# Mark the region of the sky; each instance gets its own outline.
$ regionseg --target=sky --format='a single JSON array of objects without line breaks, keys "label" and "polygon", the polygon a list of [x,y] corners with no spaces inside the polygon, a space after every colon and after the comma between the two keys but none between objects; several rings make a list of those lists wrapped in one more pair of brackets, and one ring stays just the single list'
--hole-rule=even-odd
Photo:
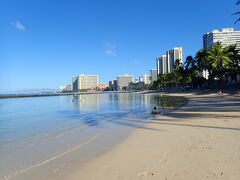
[{"label": "sky", "polygon": [[190,55],[194,56],[197,51],[202,47],[202,35],[214,29],[221,29],[227,27],[238,29],[240,24],[234,24],[237,17],[231,15],[240,9],[236,4],[236,0],[131,0],[37,0],[0,0],[0,92],[10,92],[23,89],[27,89],[48,88],[57,89],[60,85],[71,84],[72,78],[79,74],[98,74],[101,82],[106,83],[110,80],[115,79],[117,75],[128,74],[138,77],[144,74],[149,74],[149,70],[156,67],[156,58],[162,55],[169,49],[180,46],[183,46],[183,57]]}]

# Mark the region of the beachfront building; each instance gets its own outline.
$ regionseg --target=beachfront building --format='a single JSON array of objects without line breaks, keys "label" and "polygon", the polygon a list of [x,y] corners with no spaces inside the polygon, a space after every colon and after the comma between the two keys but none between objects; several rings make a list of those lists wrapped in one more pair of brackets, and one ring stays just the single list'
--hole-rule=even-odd
[{"label": "beachfront building", "polygon": [[240,41],[237,41],[236,44],[236,50],[238,51],[238,55],[240,55]]},{"label": "beachfront building", "polygon": [[127,85],[131,82],[133,81],[133,77],[131,75],[125,74],[123,75],[121,75],[117,76],[117,90],[121,90],[126,89]]},{"label": "beachfront building", "polygon": [[156,58],[156,64],[157,66],[156,65],[157,69],[157,74],[162,74],[162,64],[161,57],[157,57],[159,58]]},{"label": "beachfront building", "polygon": [[182,63],[182,47],[176,47],[172,49],[171,49],[166,52],[167,70],[167,73],[172,73],[174,70],[174,66],[177,60],[179,60],[179,63]]},{"label": "beachfront building", "polygon": [[223,48],[230,45],[235,45],[239,44],[236,42],[240,42],[240,31],[235,31],[234,28],[224,28],[221,30],[214,30],[203,35],[203,47],[205,50],[209,50],[213,45],[214,43],[219,42],[220,42],[223,47]]},{"label": "beachfront building", "polygon": [[[230,45],[236,45],[236,51],[237,49],[240,55],[240,31],[235,31],[234,28],[224,28],[221,30],[214,30],[203,35],[203,47],[205,50],[209,50],[216,42],[220,42],[223,48],[224,48]],[[202,76],[207,79],[209,78],[209,72],[206,70],[205,69],[202,73]]]},{"label": "beachfront building", "polygon": [[146,74],[142,75],[144,76],[139,77],[139,82],[143,82],[145,84],[150,84],[150,76],[149,76]]},{"label": "beachfront building", "polygon": [[151,69],[150,72],[151,79],[151,83],[154,83],[152,82],[157,81],[157,76],[158,78],[157,73],[157,69]]},{"label": "beachfront building", "polygon": [[156,59],[157,63],[157,74],[160,75],[158,74],[163,74],[167,73],[167,62],[166,55],[162,55],[162,56]]},{"label": "beachfront building", "polygon": [[109,89],[112,91],[117,91],[118,90],[117,85],[117,80],[111,80],[113,81],[109,81]]},{"label": "beachfront building", "polygon": [[84,90],[89,90],[97,87],[99,83],[99,76],[97,75],[86,75],[82,74],[72,78],[72,82],[73,92],[76,92]]}]

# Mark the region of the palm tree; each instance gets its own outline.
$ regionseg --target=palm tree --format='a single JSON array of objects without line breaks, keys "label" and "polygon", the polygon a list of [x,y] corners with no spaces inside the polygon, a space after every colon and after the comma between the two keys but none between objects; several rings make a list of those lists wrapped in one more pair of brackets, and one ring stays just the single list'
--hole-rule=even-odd
[{"label": "palm tree", "polygon": [[175,83],[176,86],[176,83],[180,82],[183,76],[183,72],[182,74],[183,70],[183,66],[182,63],[180,59],[176,59],[174,65],[174,70],[173,74],[172,72]]},{"label": "palm tree", "polygon": [[207,51],[204,49],[200,49],[196,54],[195,58],[197,65],[197,66],[199,69],[199,71],[208,70],[211,68],[211,67],[207,60],[208,55],[208,51]]},{"label": "palm tree", "polygon": [[193,84],[193,79],[195,79],[199,74],[199,68],[198,68],[196,59],[191,56],[189,56],[186,58],[185,65],[185,71],[190,77]]},{"label": "palm tree", "polygon": [[205,70],[205,73],[208,73],[208,77],[204,77],[208,79],[208,86],[211,87],[213,77],[212,76],[212,67],[210,62],[208,61],[209,51],[208,51],[204,49],[200,49],[196,54],[195,58],[197,62],[197,66],[199,71],[202,73],[204,73]]},{"label": "palm tree", "polygon": [[231,56],[230,55],[230,60],[231,58],[232,62],[229,66],[227,70],[227,73],[229,77],[235,76],[239,76],[240,72],[240,57],[238,53],[238,50],[236,50],[236,45],[231,45],[227,47],[226,46],[225,51],[229,52]]},{"label": "palm tree", "polygon": [[[240,15],[240,11],[237,12],[232,15]],[[235,24],[240,21],[240,18],[238,18],[235,22]],[[238,0],[236,4],[237,5],[239,5],[240,4],[240,0]]]},{"label": "palm tree", "polygon": [[179,60],[181,59],[176,59],[174,65],[174,71],[178,71],[179,69],[182,65],[181,61]]},{"label": "palm tree", "polygon": [[189,70],[195,70],[197,67],[197,63],[196,59],[191,56],[187,56],[185,63],[185,68]]},{"label": "palm tree", "polygon": [[233,63],[231,59],[230,58],[233,54],[232,52],[228,52],[226,48],[223,49],[221,44],[222,43],[218,42],[213,45],[213,46],[208,52],[207,60],[210,64],[212,67],[213,73],[220,81],[220,85],[223,78],[224,74],[225,73],[227,68]]}]

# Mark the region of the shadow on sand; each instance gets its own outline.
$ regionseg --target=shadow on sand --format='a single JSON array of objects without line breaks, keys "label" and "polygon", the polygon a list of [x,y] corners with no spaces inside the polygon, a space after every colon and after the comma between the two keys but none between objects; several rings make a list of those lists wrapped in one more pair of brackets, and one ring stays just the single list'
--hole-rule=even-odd
[{"label": "shadow on sand", "polygon": [[[190,123],[189,120],[193,121],[196,118],[204,119],[206,118],[212,120],[213,122],[220,119],[225,120],[240,120],[240,115],[233,114],[232,116],[229,112],[240,112],[240,98],[231,98],[215,97],[217,98],[209,97],[195,97],[191,98],[190,102],[183,97],[176,100],[174,96],[170,98],[170,101],[167,96],[163,96],[158,100],[160,105],[163,109],[167,109],[170,111],[166,111],[163,117],[160,115],[155,115],[146,123],[153,124],[158,124],[176,126],[180,126],[200,128],[207,128],[223,130],[230,130],[239,131],[240,127],[226,127],[220,126],[202,125]],[[121,125],[144,129],[149,130],[160,131],[164,130],[157,128],[144,126],[145,121],[137,119],[134,119],[134,121],[129,120],[126,118],[124,118],[119,121],[112,121],[112,123],[116,123]],[[178,109],[182,106],[186,105],[188,102],[188,105],[179,110]],[[174,107],[177,103],[178,107]],[[227,112],[229,114],[223,114]],[[180,100],[182,102],[177,102]]]}]

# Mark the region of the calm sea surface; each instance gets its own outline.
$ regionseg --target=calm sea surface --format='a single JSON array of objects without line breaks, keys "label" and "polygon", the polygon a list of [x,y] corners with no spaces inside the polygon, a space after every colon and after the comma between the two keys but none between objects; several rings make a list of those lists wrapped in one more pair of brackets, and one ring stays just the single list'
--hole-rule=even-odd
[{"label": "calm sea surface", "polygon": [[0,99],[0,179],[60,179],[64,177],[65,173],[75,169],[84,164],[92,158],[106,151],[126,137],[135,128],[141,128],[144,124],[151,116],[150,112],[155,103],[153,96],[130,93],[108,93],[104,94],[96,94],[72,96],[58,96],[46,97],[22,98]]}]

